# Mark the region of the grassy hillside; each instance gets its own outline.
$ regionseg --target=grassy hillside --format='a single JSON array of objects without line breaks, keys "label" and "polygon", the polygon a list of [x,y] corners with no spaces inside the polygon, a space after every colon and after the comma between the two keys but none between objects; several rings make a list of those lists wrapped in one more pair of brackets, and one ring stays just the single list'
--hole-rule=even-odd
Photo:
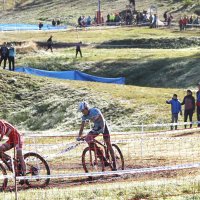
[{"label": "grassy hillside", "polygon": [[183,90],[143,88],[141,87],[116,85],[108,84],[73,81],[63,81],[51,79],[32,77],[23,74],[1,71],[0,82],[1,91],[0,98],[0,105],[2,109],[0,111],[0,117],[8,120],[19,127],[32,130],[47,130],[45,129],[71,130],[76,129],[80,123],[80,115],[77,111],[77,105],[82,100],[88,100],[92,106],[99,107],[105,114],[106,118],[113,127],[119,126],[126,124],[133,124],[153,122],[167,122],[170,117],[170,109],[169,105],[165,104],[165,100],[171,98],[172,93],[176,92],[179,94],[181,99],[184,95]]},{"label": "grassy hillside", "polygon": [[[81,15],[90,16],[94,16],[97,10],[98,0],[94,1],[90,0],[86,1],[80,0],[64,0],[66,1],[58,0],[50,0],[46,1],[42,0],[18,0],[14,6],[14,0],[7,0],[5,6],[5,11],[0,13],[0,22],[7,23],[17,22],[18,23],[38,23],[38,21],[49,22],[54,18],[61,18],[64,23],[69,24],[77,22],[77,18]],[[172,1],[168,0],[164,1],[156,0],[146,1],[148,0],[141,0],[136,2],[136,9],[140,11],[147,10],[153,5],[158,7],[158,11],[160,18],[163,18],[163,12],[167,10],[167,11],[172,12],[176,19],[182,14],[190,14],[194,13],[194,11],[199,9],[199,0],[176,0]],[[104,18],[109,13],[114,13],[119,12],[126,9],[126,5],[128,5],[128,0],[117,0],[113,1],[107,0],[101,0],[101,8]],[[3,9],[3,3],[0,3],[0,9],[4,10]]]},{"label": "grassy hillside", "polygon": [[[178,88],[195,86],[199,79],[199,46],[200,40],[198,31],[190,31],[182,32],[164,29],[134,28],[117,28],[119,29],[99,30],[85,30],[75,31],[53,32],[10,32],[0,33],[1,38],[0,42],[6,41],[16,43],[17,53],[17,66],[28,66],[46,70],[80,70],[87,73],[99,76],[108,77],[124,76],[126,79],[126,84],[142,86],[163,87],[169,87]],[[83,58],[75,59],[75,49],[74,44],[79,41],[83,41],[83,45],[82,49],[83,53]],[[44,51],[46,46],[46,41],[50,34],[53,34],[54,48],[54,53]]]}]

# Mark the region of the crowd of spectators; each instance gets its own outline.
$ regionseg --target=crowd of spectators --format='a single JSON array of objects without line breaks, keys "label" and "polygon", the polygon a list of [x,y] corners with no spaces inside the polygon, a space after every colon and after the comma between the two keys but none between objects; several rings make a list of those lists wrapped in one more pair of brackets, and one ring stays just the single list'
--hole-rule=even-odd
[{"label": "crowd of spectators", "polygon": [[185,17],[181,17],[179,21],[179,25],[180,31],[187,30],[185,29],[199,24],[200,24],[200,21],[199,16],[193,17],[194,16],[187,17],[189,16],[183,16]]},{"label": "crowd of spectators", "polygon": [[84,16],[80,16],[78,19],[78,26],[81,27],[88,27],[92,25],[92,24],[96,24],[97,23],[97,19],[96,16],[92,19],[90,16],[86,17],[83,15]]},{"label": "crowd of spectators", "polygon": [[121,18],[119,14],[120,13],[110,13],[112,14],[108,14],[107,17],[106,24],[109,25],[119,25],[121,22]]}]

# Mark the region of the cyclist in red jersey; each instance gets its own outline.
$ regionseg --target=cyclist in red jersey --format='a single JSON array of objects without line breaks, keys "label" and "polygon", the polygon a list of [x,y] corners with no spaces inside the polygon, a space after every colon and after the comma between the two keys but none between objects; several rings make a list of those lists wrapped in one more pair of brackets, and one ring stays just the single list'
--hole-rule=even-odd
[{"label": "cyclist in red jersey", "polygon": [[[9,123],[4,120],[0,120],[0,141],[6,136],[8,137],[8,141],[7,139],[6,143],[0,145],[0,155],[2,159],[7,159],[5,160],[9,159],[5,157],[4,158],[2,153],[7,151],[15,147],[16,149],[16,154],[18,159],[19,159],[21,166],[22,171],[21,174],[22,175],[24,176],[26,173],[26,166],[23,155],[23,150],[22,152],[23,146],[23,139],[22,134],[21,136],[16,128],[15,128]],[[20,181],[21,184],[25,183],[23,182],[25,181]]]}]

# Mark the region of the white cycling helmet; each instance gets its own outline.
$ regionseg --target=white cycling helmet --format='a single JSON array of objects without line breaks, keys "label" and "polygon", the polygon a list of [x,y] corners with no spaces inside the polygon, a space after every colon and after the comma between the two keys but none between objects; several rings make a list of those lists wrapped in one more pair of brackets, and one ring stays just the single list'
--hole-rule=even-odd
[{"label": "white cycling helmet", "polygon": [[89,104],[88,103],[84,101],[85,102],[81,102],[79,105],[78,110],[80,112],[86,108],[89,109]]}]

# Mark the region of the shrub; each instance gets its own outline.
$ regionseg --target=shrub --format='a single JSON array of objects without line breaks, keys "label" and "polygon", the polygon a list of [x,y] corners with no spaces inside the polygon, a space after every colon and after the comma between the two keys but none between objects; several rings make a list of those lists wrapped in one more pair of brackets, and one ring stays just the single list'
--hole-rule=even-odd
[{"label": "shrub", "polygon": [[200,8],[196,8],[194,11],[194,12],[196,15],[200,15]]},{"label": "shrub", "polygon": [[183,0],[184,5],[187,6],[192,5],[194,3],[193,0]]}]

